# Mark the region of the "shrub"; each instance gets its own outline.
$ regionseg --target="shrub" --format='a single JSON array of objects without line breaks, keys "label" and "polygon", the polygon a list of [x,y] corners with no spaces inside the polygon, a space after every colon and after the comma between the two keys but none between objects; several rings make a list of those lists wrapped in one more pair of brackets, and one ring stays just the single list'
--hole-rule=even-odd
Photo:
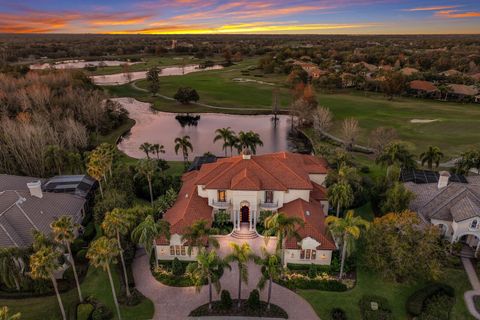
[{"label": "shrub", "polygon": [[444,294],[438,294],[428,299],[425,303],[424,309],[421,314],[418,318],[420,320],[450,320],[450,313],[453,306],[455,302],[454,298],[448,296]]},{"label": "shrub", "polygon": [[347,290],[349,288],[345,284],[336,280],[324,280],[318,279],[298,278],[287,280],[280,280],[279,283],[291,289],[314,289],[318,290],[327,291],[342,292]]},{"label": "shrub", "polygon": [[[388,301],[388,300],[383,297],[378,296],[374,295],[364,295],[359,302],[360,309],[361,311],[362,319],[367,320],[388,320],[393,319]],[[371,302],[375,302],[379,305],[377,310],[372,310]]]},{"label": "shrub", "polygon": [[87,244],[83,239],[79,238],[78,238],[74,240],[71,245],[71,250],[74,255],[79,251],[87,246]]},{"label": "shrub", "polygon": [[344,310],[339,308],[333,308],[330,313],[330,316],[331,320],[346,320],[347,318]]},{"label": "shrub", "polygon": [[172,262],[172,272],[175,276],[179,276],[183,274],[184,274],[184,269],[182,264],[178,258],[176,256]]},{"label": "shrub", "polygon": [[406,306],[409,314],[413,316],[418,316],[423,312],[421,311],[425,308],[425,304],[428,299],[436,295],[445,295],[454,299],[455,293],[453,288],[445,284],[439,283],[433,283],[415,292],[408,298]]},{"label": "shrub", "polygon": [[91,315],[94,310],[94,306],[92,304],[88,303],[82,303],[77,306],[77,314],[76,319],[79,320],[89,320]]},{"label": "shrub", "polygon": [[183,104],[188,104],[192,101],[196,102],[197,101],[199,100],[199,96],[196,90],[189,87],[181,87],[174,96],[173,98]]},{"label": "shrub", "polygon": [[308,277],[312,279],[316,277],[317,275],[317,269],[315,264],[310,264],[308,271]]},{"label": "shrub", "polygon": [[230,293],[228,290],[222,290],[221,293],[221,297],[220,304],[223,309],[227,310],[231,308],[233,304]]},{"label": "shrub", "polygon": [[78,251],[75,257],[75,262],[79,264],[82,264],[87,262],[88,260],[86,257],[87,249],[82,249]]},{"label": "shrub", "polygon": [[256,309],[260,308],[260,295],[258,290],[256,289],[255,289],[251,291],[246,303],[248,308],[252,309],[253,310],[258,310]]},{"label": "shrub", "polygon": [[96,306],[94,311],[92,312],[91,317],[92,320],[108,320],[113,318],[113,314],[111,310],[105,305],[100,303],[99,302]]},{"label": "shrub", "polygon": [[96,233],[95,225],[93,221],[91,221],[84,229],[82,236],[82,239],[87,242],[89,242],[95,237]]}]

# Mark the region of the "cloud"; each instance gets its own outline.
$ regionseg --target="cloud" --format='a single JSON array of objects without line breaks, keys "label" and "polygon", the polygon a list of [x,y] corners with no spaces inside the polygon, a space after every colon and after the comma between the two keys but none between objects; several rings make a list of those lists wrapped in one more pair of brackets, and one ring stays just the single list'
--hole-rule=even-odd
[{"label": "cloud", "polygon": [[453,19],[469,18],[480,17],[480,12],[464,12],[456,10],[442,10],[444,11],[439,11],[435,13],[435,16]]},{"label": "cloud", "polygon": [[452,5],[448,6],[439,6],[423,7],[419,7],[407,9],[401,10],[404,11],[412,12],[421,11],[435,11],[451,9],[457,8],[460,6],[458,5]]}]

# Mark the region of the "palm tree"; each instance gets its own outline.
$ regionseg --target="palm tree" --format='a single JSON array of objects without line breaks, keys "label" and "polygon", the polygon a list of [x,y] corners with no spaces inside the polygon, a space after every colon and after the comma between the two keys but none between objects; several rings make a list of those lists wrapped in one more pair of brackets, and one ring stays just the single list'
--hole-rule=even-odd
[{"label": "palm tree", "polygon": [[268,281],[268,289],[267,304],[267,308],[270,309],[271,294],[273,281],[279,279],[283,269],[282,266],[280,257],[276,253],[274,254],[268,252],[265,247],[262,247],[262,257],[257,257],[254,259],[257,264],[261,266],[261,277],[258,283],[257,287],[261,290],[263,290],[267,281]]},{"label": "palm tree", "polygon": [[394,142],[387,145],[384,150],[380,153],[376,160],[376,162],[385,166],[390,166],[396,164],[400,165],[401,168],[415,168],[416,164],[414,158],[414,157],[403,143]]},{"label": "palm tree", "polygon": [[[116,258],[119,253],[119,249],[115,240],[113,239],[109,239],[103,236],[92,242],[87,252],[86,256],[90,261],[93,266],[97,268],[101,268],[108,273],[109,280],[111,285],[112,292],[119,320],[121,320],[120,310],[116,294],[114,283],[112,277],[110,268],[110,264],[116,263]],[[127,289],[128,287],[128,281],[127,283]]]},{"label": "palm tree", "polygon": [[239,153],[243,148],[247,148],[250,149],[253,154],[256,154],[256,150],[257,146],[263,146],[263,142],[261,139],[259,134],[252,131],[245,132],[241,131],[240,132],[238,136],[238,143],[237,148],[239,149]]},{"label": "palm tree", "polygon": [[189,256],[191,255],[193,248],[197,248],[199,253],[201,246],[207,242],[209,247],[211,246],[218,249],[219,245],[218,240],[212,236],[212,232],[208,225],[208,223],[204,218],[199,220],[195,221],[192,225],[185,227],[181,240],[183,242],[188,242],[188,247],[187,251]]},{"label": "palm tree", "polygon": [[295,238],[299,239],[300,237],[297,231],[298,227],[303,227],[304,223],[302,219],[298,217],[288,216],[284,213],[278,212],[266,218],[264,222],[265,229],[264,234],[267,238],[273,235],[277,237],[277,246],[281,251],[281,258],[282,266],[286,265],[285,264],[285,250],[286,242],[288,238]]},{"label": "palm tree", "polygon": [[339,218],[340,210],[349,206],[353,203],[354,199],[354,195],[352,189],[350,185],[346,183],[339,182],[331,186],[328,190],[328,198],[330,202],[336,207],[336,216]]},{"label": "palm tree", "polygon": [[227,143],[229,148],[230,148],[230,155],[233,156],[233,148],[238,149],[238,145],[239,141],[237,136],[236,135],[232,135],[229,139]]},{"label": "palm tree", "polygon": [[350,254],[354,249],[355,243],[354,241],[360,237],[362,227],[363,228],[368,229],[370,223],[358,216],[355,216],[354,211],[350,210],[346,214],[344,218],[334,217],[336,216],[328,216],[325,220],[325,222],[334,235],[341,237],[342,249],[340,272],[339,278],[342,279],[345,260],[346,256]]},{"label": "palm tree", "polygon": [[227,157],[227,148],[229,147],[229,143],[232,139],[233,136],[234,138],[235,132],[229,127],[225,128],[221,128],[215,131],[216,135],[213,141],[214,143],[219,140],[223,140],[222,151],[223,149],[225,153],[225,157]]},{"label": "palm tree", "polygon": [[138,161],[136,166],[137,176],[139,175],[144,176],[147,180],[149,189],[150,199],[151,204],[153,207],[153,194],[152,181],[153,175],[154,175],[157,168],[157,164],[154,160],[150,159],[142,159]]},{"label": "palm tree", "polygon": [[242,282],[248,285],[248,265],[247,265],[249,261],[254,259],[255,257],[248,243],[245,242],[241,245],[232,242],[230,245],[232,251],[225,259],[227,263],[236,263],[238,267],[239,278],[238,281],[238,308],[240,308],[241,302],[241,292]]},{"label": "palm tree", "polygon": [[143,151],[146,155],[147,159],[150,159],[150,152],[154,152],[152,144],[148,143],[149,142],[144,142],[144,143],[140,145],[139,150]]},{"label": "palm tree", "polygon": [[21,289],[20,284],[24,275],[25,265],[25,261],[27,261],[29,255],[26,250],[22,250],[17,248],[0,248],[0,280],[7,288],[11,288],[15,287],[18,292]]},{"label": "palm tree", "polygon": [[215,251],[207,252],[204,248],[197,254],[197,262],[189,264],[186,271],[190,274],[196,288],[199,293],[206,280],[208,285],[209,291],[209,310],[213,309],[212,308],[212,284],[215,285],[216,293],[220,292],[221,286],[220,279],[223,274],[225,268],[231,269],[230,265],[224,260],[219,257]]},{"label": "palm tree", "polygon": [[[151,259],[152,250],[154,249],[154,240],[160,236],[165,236],[166,239],[170,240],[170,224],[164,220],[160,220],[156,222],[152,215],[148,215],[143,222],[142,222],[132,231],[131,235],[132,241],[138,244],[141,244],[145,249],[150,261]],[[155,264],[158,269],[158,260],[159,259],[155,258]]]},{"label": "palm tree", "polygon": [[134,222],[134,217],[125,210],[121,209],[114,209],[106,214],[101,226],[106,235],[111,238],[116,238],[117,243],[121,262],[122,264],[125,282],[126,291],[126,295],[130,298],[130,293],[129,284],[125,262],[123,255],[123,250],[121,244],[121,235],[126,235],[132,226]]},{"label": "palm tree", "polygon": [[175,153],[178,154],[178,152],[181,148],[183,156],[185,165],[186,168],[188,162],[189,149],[192,153],[193,151],[193,147],[190,141],[190,136],[187,135],[182,137],[178,137],[174,140],[175,144]]},{"label": "palm tree", "polygon": [[55,172],[55,171],[60,175],[62,174],[62,170],[61,172],[64,157],[65,157],[65,150],[56,145],[48,145],[45,151],[45,161],[48,165],[51,172]]},{"label": "palm tree", "polygon": [[159,153],[165,154],[165,149],[163,145],[157,144],[153,144],[151,149],[156,155],[158,161],[160,159],[159,155],[161,154]]},{"label": "palm tree", "polygon": [[105,168],[102,162],[98,157],[90,155],[87,164],[87,171],[88,175],[92,177],[96,180],[98,181],[99,185],[100,192],[103,199],[103,191],[101,179],[104,177],[105,173]]},{"label": "palm tree", "polygon": [[427,163],[429,169],[431,170],[433,166],[434,163],[436,168],[438,168],[440,162],[444,155],[441,151],[439,147],[433,146],[429,146],[427,150],[420,155],[420,158],[422,166],[426,163]]},{"label": "palm tree", "polygon": [[58,243],[66,247],[69,255],[69,261],[72,267],[73,272],[76,283],[77,288],[80,302],[83,302],[83,299],[76,268],[75,263],[71,249],[71,243],[75,240],[76,236],[76,232],[78,228],[78,224],[72,222],[72,218],[68,216],[62,216],[51,223],[50,227],[51,227],[54,239]]},{"label": "palm tree", "polygon": [[117,149],[114,145],[107,143],[101,143],[94,151],[94,152],[101,160],[106,171],[110,172],[109,173],[110,177],[112,176],[112,169],[113,163]]},{"label": "palm tree", "polygon": [[30,269],[31,267],[30,276],[34,279],[41,279],[46,280],[51,279],[56,295],[63,319],[66,320],[66,316],[60,294],[58,290],[58,285],[54,273],[60,267],[59,260],[61,253],[50,246],[44,246],[34,253],[30,258]]},{"label": "palm tree", "polygon": [[20,320],[21,318],[21,313],[17,313],[12,315],[10,315],[8,306],[2,306],[0,309],[0,320]]}]

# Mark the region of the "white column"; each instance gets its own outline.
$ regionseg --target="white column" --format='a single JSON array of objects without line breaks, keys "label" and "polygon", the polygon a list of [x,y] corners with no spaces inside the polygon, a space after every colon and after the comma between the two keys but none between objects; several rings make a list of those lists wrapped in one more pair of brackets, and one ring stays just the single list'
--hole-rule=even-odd
[{"label": "white column", "polygon": [[257,214],[255,210],[254,212],[254,219],[253,226],[253,230],[256,230],[257,218]]}]

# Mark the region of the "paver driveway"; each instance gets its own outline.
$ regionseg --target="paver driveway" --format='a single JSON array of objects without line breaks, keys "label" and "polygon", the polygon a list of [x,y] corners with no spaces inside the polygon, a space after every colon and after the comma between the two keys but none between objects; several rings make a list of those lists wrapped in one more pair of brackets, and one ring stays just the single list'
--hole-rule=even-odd
[{"label": "paver driveway", "polygon": [[[187,319],[190,311],[203,304],[208,303],[208,290],[204,286],[199,294],[193,287],[182,288],[165,286],[157,281],[152,275],[149,269],[148,258],[143,250],[139,250],[132,267],[136,288],[152,301],[155,306],[154,319]],[[289,319],[300,320],[314,320],[319,319],[309,303],[293,292],[277,284],[273,284],[272,289],[272,303],[276,304],[283,308],[289,315]],[[220,244],[219,255],[224,256],[230,252],[229,242],[235,242],[239,243],[248,242],[256,254],[260,254],[260,248],[265,245],[264,239],[260,237],[250,240],[240,240],[229,237],[223,237],[219,239]],[[221,280],[222,288],[230,291],[232,298],[236,298],[238,285],[238,268],[232,264],[232,271],[227,270]],[[255,288],[258,282],[260,275],[260,268],[251,261],[249,264],[249,281],[248,285],[243,285],[242,292],[242,298],[247,298],[251,290]],[[275,240],[271,239],[268,243],[268,249],[272,250],[276,244]],[[266,300],[266,289],[261,294],[263,300]],[[214,300],[220,299],[214,290]]]}]

